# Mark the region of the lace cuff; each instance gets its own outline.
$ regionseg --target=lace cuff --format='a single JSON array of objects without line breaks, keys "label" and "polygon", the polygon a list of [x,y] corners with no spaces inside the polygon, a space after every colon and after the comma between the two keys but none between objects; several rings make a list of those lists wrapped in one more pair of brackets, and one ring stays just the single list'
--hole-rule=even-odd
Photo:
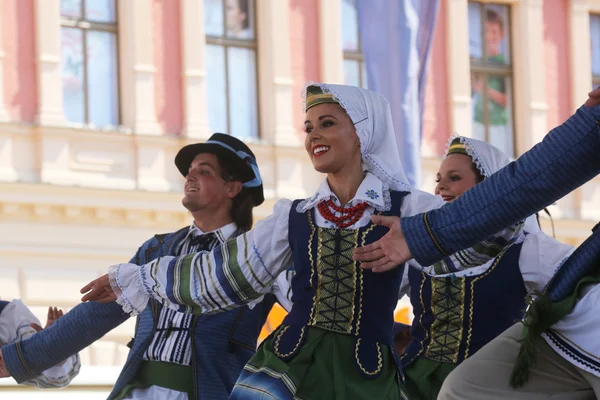
[{"label": "lace cuff", "polygon": [[142,278],[140,272],[143,267],[138,266],[134,264],[119,264],[110,267],[108,272],[110,284],[117,298],[116,302],[121,306],[124,312],[134,316],[142,312],[147,306],[150,296],[144,290]]}]

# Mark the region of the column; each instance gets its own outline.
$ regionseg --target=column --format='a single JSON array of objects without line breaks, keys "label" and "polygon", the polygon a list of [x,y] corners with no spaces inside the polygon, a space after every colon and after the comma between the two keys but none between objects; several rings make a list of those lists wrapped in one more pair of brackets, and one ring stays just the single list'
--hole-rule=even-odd
[{"label": "column", "polygon": [[[468,20],[468,4],[467,0],[447,0],[447,24],[448,72],[450,103],[450,120],[452,132],[460,132],[461,135],[470,136],[472,119],[471,106],[470,67],[469,43]],[[463,21],[463,23],[457,23],[457,21]]]},{"label": "column", "polygon": [[206,75],[204,59],[205,55],[204,6],[204,0],[182,0],[181,6],[182,52],[182,63],[184,106],[184,135],[190,138],[208,139],[211,132],[208,122],[206,99]]},{"label": "column", "polygon": [[319,55],[321,82],[336,84],[344,84],[343,58],[341,16],[341,0],[319,0]]},{"label": "column", "polygon": [[41,125],[62,125],[65,121],[63,110],[62,83],[60,66],[61,58],[60,27],[60,0],[35,0],[36,31],[39,98],[39,110],[38,120]]},{"label": "column", "polygon": [[292,146],[296,147],[301,145],[293,125],[293,108],[292,96],[297,94],[292,93],[293,83],[290,61],[290,53],[289,16],[290,4],[289,0],[262,0],[256,2],[258,21],[258,59],[259,77],[260,131],[263,139],[279,146]]},{"label": "column", "polygon": [[149,135],[161,135],[161,129],[157,121],[155,113],[155,100],[154,77],[156,71],[153,58],[152,21],[152,1],[148,0],[139,1],[118,1],[120,63],[122,123],[138,134]]}]

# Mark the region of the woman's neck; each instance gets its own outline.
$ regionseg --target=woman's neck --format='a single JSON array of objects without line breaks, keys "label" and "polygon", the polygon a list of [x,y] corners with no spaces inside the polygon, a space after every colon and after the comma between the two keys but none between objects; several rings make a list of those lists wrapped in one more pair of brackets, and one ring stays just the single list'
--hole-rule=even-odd
[{"label": "woman's neck", "polygon": [[350,202],[355,196],[357,191],[365,176],[361,166],[358,170],[349,173],[346,171],[342,173],[328,174],[327,179],[331,191],[336,195],[339,200],[341,205],[344,205]]}]

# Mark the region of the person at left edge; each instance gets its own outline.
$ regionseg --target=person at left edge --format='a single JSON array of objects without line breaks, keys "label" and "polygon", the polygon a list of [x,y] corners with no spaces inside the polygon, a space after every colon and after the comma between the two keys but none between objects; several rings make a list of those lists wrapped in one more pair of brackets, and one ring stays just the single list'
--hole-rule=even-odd
[{"label": "person at left edge", "polygon": [[[288,308],[286,295],[292,295],[286,280],[291,273],[284,272],[264,297],[246,307],[215,315],[193,317],[164,307],[158,302],[150,302],[137,318],[135,337],[126,363],[108,399],[152,399],[185,400],[189,399],[216,400],[227,398],[244,365],[254,353],[260,331],[277,297],[284,308]],[[214,134],[206,143],[192,144],[181,149],[174,160],[178,170],[186,177],[184,205],[192,214],[194,221],[191,225],[172,233],[155,236],[141,246],[131,262],[142,264],[164,256],[177,256],[211,249],[248,230],[252,224],[252,209],[264,201],[262,182],[254,154],[244,143],[232,136],[224,134]],[[34,336],[31,340],[2,347],[1,354],[9,372],[18,382],[30,379],[30,374],[36,374],[91,344],[128,318],[117,304],[81,303],[49,328]]]}]

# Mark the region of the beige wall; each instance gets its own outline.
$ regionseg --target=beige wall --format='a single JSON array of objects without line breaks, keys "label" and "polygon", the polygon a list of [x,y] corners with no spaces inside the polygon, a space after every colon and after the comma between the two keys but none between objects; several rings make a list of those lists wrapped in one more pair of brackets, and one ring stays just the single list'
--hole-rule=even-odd
[{"label": "beige wall", "polygon": [[[36,123],[11,120],[5,109],[11,99],[0,95],[0,295],[4,298],[22,298],[43,319],[45,306],[73,307],[79,301],[78,288],[106,271],[109,265],[129,259],[140,244],[154,234],[171,231],[191,222],[179,203],[183,180],[173,165],[174,155],[183,145],[209,137],[206,109],[203,10],[203,0],[180,0],[180,23],[172,29],[181,29],[181,76],[182,131],[179,136],[163,135],[164,121],[158,119],[156,98],[157,58],[152,32],[152,2],[148,0],[119,1],[119,17],[123,127],[117,132],[70,126],[64,122],[60,85],[59,0],[34,0],[35,20],[30,30],[35,39]],[[306,20],[303,26],[311,40],[318,31],[319,51],[302,50],[300,34],[288,22],[302,20],[302,6],[295,0],[257,0],[260,125],[263,136],[260,143],[250,145],[260,161],[267,200],[256,212],[257,219],[267,216],[278,198],[300,198],[311,194],[321,179],[308,162],[301,143],[297,90],[308,79],[343,82],[339,0],[316,0],[319,18]],[[544,8],[549,0],[503,0],[512,5],[514,48],[517,145],[521,153],[539,141],[548,129],[544,71]],[[427,135],[430,141],[444,141],[450,131],[470,135],[471,107],[466,0],[442,0],[446,44],[437,47],[447,62],[447,87],[427,89],[430,96],[447,96],[447,101],[429,101],[432,107],[447,106],[443,136]],[[69,398],[85,390],[87,399],[104,398],[127,354],[126,344],[134,332],[131,320],[82,352],[84,368],[69,392],[44,392],[44,398]],[[584,100],[591,85],[588,12],[600,12],[600,0],[573,0],[568,2],[570,65],[571,112]],[[600,217],[600,177],[551,207],[559,240],[578,245]],[[423,157],[423,189],[431,191],[438,164],[439,143],[425,143],[428,157]],[[10,380],[0,380],[0,393],[11,389],[11,398],[31,398],[32,393],[20,387],[18,393]],[[9,39],[5,28],[0,35],[0,75],[14,63],[2,55],[2,44]],[[0,79],[0,94],[13,93],[2,88],[6,79]],[[301,71],[290,60],[307,63]],[[16,15],[3,15],[0,7],[0,21]],[[549,223],[544,221],[545,232],[550,232]]]}]

